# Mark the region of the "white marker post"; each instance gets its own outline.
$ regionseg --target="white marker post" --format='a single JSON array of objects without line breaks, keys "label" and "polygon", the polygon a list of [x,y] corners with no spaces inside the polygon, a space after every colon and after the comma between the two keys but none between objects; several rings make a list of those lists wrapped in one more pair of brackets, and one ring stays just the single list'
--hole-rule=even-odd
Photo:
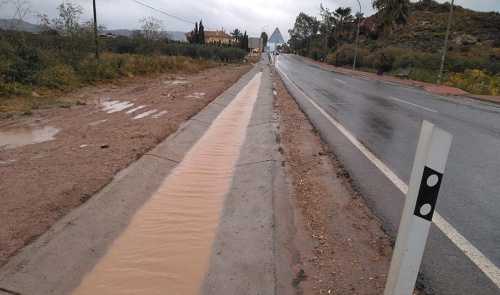
[{"label": "white marker post", "polygon": [[412,295],[414,289],[434,211],[452,139],[452,134],[445,131],[426,121],[423,121],[411,176],[402,216],[395,247],[385,288],[384,295]]}]

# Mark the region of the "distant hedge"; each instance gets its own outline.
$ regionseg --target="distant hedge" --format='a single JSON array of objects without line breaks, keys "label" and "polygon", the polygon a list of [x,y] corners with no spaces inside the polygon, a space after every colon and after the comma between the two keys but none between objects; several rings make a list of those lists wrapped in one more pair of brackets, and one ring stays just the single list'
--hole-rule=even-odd
[{"label": "distant hedge", "polygon": [[[39,34],[24,32],[0,30],[0,98],[29,92],[38,87],[60,91],[64,91],[90,83],[102,81],[109,81],[118,77],[134,75],[144,75],[182,69],[189,71],[191,63],[193,68],[200,69],[207,66],[207,61],[235,62],[243,61],[246,51],[236,47],[222,47],[206,45],[194,45],[177,42],[170,42],[167,38],[156,40],[148,40],[139,35],[130,37],[118,36],[101,37],[99,41],[100,55],[99,59],[94,58],[95,50],[92,34],[85,34],[80,38],[64,36],[55,31],[46,31]],[[84,41],[85,45],[79,45]]]}]

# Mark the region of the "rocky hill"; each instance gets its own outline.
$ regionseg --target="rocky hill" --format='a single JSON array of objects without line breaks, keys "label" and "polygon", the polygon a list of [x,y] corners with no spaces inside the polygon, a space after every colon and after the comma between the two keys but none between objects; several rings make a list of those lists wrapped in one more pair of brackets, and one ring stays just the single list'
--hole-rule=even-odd
[{"label": "rocky hill", "polygon": [[[449,3],[440,4],[434,1],[424,1],[411,4],[411,12],[409,23],[405,26],[397,26],[393,28],[393,33],[388,40],[389,44],[401,46],[415,50],[433,53],[441,51],[443,47],[450,5]],[[478,12],[455,5],[454,7],[449,39],[449,50],[465,53],[471,51],[474,47],[481,48],[482,55],[487,56],[493,54],[500,56],[500,13],[496,12]],[[378,37],[376,15],[372,15],[363,21],[360,35],[365,45],[374,46],[378,43]]]},{"label": "rocky hill", "polygon": [[[40,32],[41,29],[39,25],[23,21],[19,21],[14,19],[0,19],[0,29],[5,30],[16,30],[25,31],[29,32],[34,33]],[[131,36],[133,31],[128,29],[108,30],[107,29],[102,31],[103,34],[109,34],[121,36]],[[173,41],[180,41],[184,40],[184,32],[178,31],[164,31],[169,35]]]}]

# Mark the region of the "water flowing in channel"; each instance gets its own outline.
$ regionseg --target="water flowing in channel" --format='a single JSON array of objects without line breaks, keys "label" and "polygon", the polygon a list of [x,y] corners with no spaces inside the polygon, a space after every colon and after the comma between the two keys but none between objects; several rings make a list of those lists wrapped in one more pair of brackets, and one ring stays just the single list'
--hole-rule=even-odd
[{"label": "water flowing in channel", "polygon": [[262,74],[258,73],[220,114],[209,129],[188,153],[183,160],[170,174],[152,198],[136,213],[129,226],[111,246],[106,254],[83,280],[73,294],[197,294],[202,283],[209,263],[211,248],[216,231],[224,197],[230,188],[234,169],[238,159],[255,102]]}]

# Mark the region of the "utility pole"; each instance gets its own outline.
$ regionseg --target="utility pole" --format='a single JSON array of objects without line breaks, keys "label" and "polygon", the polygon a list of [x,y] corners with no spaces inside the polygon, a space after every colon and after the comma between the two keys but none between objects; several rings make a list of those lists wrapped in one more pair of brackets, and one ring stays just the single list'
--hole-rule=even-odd
[{"label": "utility pole", "polygon": [[96,59],[99,59],[98,41],[98,32],[96,14],[96,4],[95,0],[93,0],[93,8],[94,22],[94,26],[95,44],[95,53]]},{"label": "utility pole", "polygon": [[445,40],[443,53],[441,61],[440,68],[438,76],[437,84],[440,85],[442,81],[443,68],[444,66],[445,57],[447,50],[447,45],[449,34],[449,32],[451,24],[453,9],[454,4],[454,0],[452,0],[451,3],[450,13],[449,14],[447,28],[445,36]]},{"label": "utility pole", "polygon": [[330,24],[328,20],[327,24],[327,28],[325,36],[325,40],[324,55],[323,62],[325,63],[327,62],[326,58],[327,60],[327,48],[328,38],[330,31]]},{"label": "utility pole", "polygon": [[360,25],[361,9],[361,5],[359,1],[360,0],[355,0],[358,2],[360,10],[359,9],[358,20],[357,33],[355,46],[355,50],[353,66],[353,70],[355,70],[357,54],[358,41],[359,35]]}]

